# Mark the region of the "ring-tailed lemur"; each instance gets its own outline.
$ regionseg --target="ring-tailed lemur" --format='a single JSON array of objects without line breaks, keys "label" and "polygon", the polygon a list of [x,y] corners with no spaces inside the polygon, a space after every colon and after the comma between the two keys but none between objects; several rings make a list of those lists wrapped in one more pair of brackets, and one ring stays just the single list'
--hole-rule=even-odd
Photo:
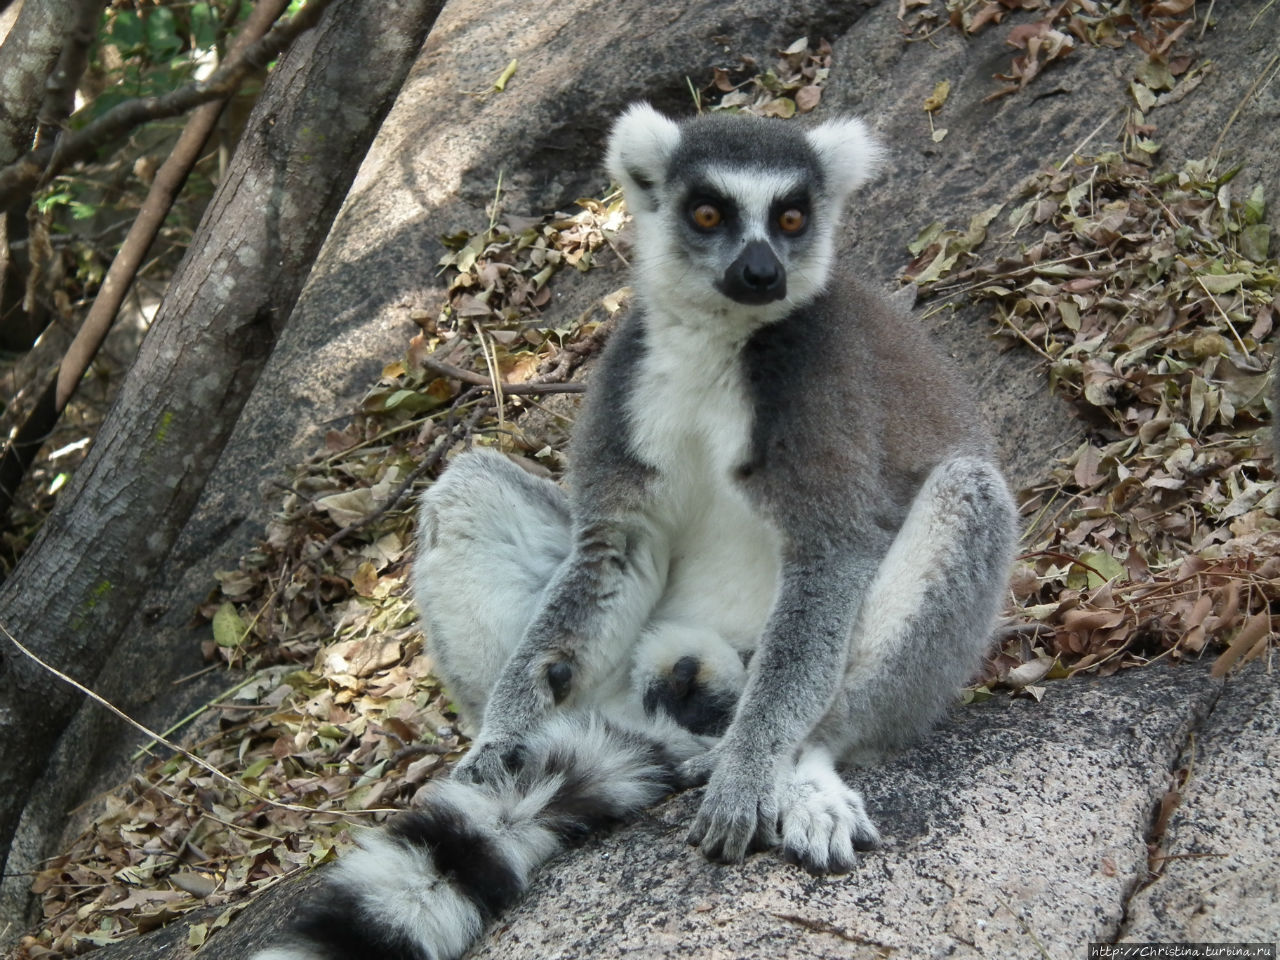
[{"label": "ring-tailed lemur", "polygon": [[593,825],[633,815],[675,783],[708,783],[690,838],[713,860],[740,861],[749,849],[781,844],[785,856],[815,872],[844,872],[878,836],[859,795],[837,776],[836,762],[866,760],[926,729],[979,664],[1002,596],[1015,533],[1015,510],[979,417],[954,373],[902,311],[835,268],[835,238],[846,197],[872,172],[881,150],[860,121],[844,119],[809,128],[743,116],[709,116],[676,123],[640,104],[619,118],[607,160],[634,213],[636,306],[612,335],[574,432],[568,494],[490,451],[460,455],[422,501],[414,588],[440,676],[480,734],[470,752],[432,800],[340,862],[329,899],[305,916],[301,937],[265,956],[280,960],[366,956],[453,958],[525,884],[532,868]]}]

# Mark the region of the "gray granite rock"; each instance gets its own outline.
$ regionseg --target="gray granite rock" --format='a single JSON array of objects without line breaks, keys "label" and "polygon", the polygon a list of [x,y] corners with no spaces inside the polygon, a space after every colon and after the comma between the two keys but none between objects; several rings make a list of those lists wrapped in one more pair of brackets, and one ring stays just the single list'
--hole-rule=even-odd
[{"label": "gray granite rock", "polygon": [[646,821],[551,865],[523,904],[496,928],[472,960],[698,956],[719,958],[984,957],[1080,957],[1088,940],[1111,941],[1121,926],[1129,891],[1147,874],[1146,834],[1158,799],[1188,738],[1218,697],[1220,685],[1199,668],[1185,667],[1050,684],[1044,702],[1003,698],[956,711],[930,740],[871,769],[853,772],[886,839],[883,848],[863,855],[855,872],[843,877],[815,878],[764,853],[740,868],[709,865],[682,840],[699,798],[697,793],[671,800]]},{"label": "gray granite rock", "polygon": [[1190,774],[1180,804],[1171,817],[1158,854],[1163,857],[1163,873],[1131,899],[1120,939],[1127,941],[1185,941],[1189,942],[1276,941],[1280,936],[1280,681],[1257,662],[1226,683],[1211,714],[1181,754],[1177,766]]},{"label": "gray granite rock", "polygon": [[[622,830],[591,841],[546,866],[521,904],[496,923],[470,960],[547,960],[688,957],[728,959],[1045,956],[1060,960],[1083,956],[1086,942],[1117,939],[1132,891],[1147,877],[1147,834],[1169,778],[1196,730],[1208,740],[1223,686],[1201,667],[1185,666],[1050,684],[1044,702],[1004,697],[955,711],[929,740],[876,766],[853,772],[886,839],[847,876],[815,878],[765,852],[736,867],[711,865],[683,841],[701,792],[678,796]],[[270,939],[319,879],[314,875],[262,897],[200,951],[203,960],[234,960]],[[103,960],[187,958],[183,923],[98,951]],[[1265,837],[1225,824],[1218,840],[1251,850],[1255,862],[1266,857]],[[1181,918],[1192,909],[1179,900],[1166,903]],[[1275,886],[1274,862],[1256,876]],[[1266,695],[1274,702],[1276,685],[1264,677]]]}]

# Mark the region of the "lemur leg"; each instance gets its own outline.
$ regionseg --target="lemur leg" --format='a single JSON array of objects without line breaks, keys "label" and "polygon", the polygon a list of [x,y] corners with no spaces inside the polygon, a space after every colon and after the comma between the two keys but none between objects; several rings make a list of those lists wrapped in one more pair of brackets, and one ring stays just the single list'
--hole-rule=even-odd
[{"label": "lemur leg", "polygon": [[863,808],[861,797],[837,777],[833,761],[865,762],[923,733],[953,703],[960,686],[975,674],[987,649],[1006,585],[1016,529],[1016,511],[1007,486],[995,466],[976,458],[956,458],[937,467],[927,479],[868,590],[852,635],[844,680],[833,703],[801,749],[794,770],[784,769],[779,799],[783,854],[816,873],[848,870],[854,849],[874,845],[879,835]]},{"label": "lemur leg", "polygon": [[546,586],[571,548],[571,523],[567,497],[554,483],[533,476],[497,452],[479,449],[459,455],[420,501],[418,520],[418,553],[412,576],[412,589],[438,675],[461,710],[467,730],[478,730],[494,683],[537,610]]},{"label": "lemur leg", "polygon": [[[547,585],[571,549],[571,526],[568,499],[554,483],[534,477],[498,453],[479,449],[459,456],[419,502],[417,558],[411,584],[437,674],[462,712],[463,725],[471,734],[479,730],[491,689],[542,602]],[[645,628],[632,663],[581,693],[581,706],[599,706],[616,721],[669,728],[655,716],[660,713],[693,735],[716,735],[728,724],[746,675],[738,654],[714,631],[659,620]],[[703,741],[694,737],[687,753],[702,752]]]}]

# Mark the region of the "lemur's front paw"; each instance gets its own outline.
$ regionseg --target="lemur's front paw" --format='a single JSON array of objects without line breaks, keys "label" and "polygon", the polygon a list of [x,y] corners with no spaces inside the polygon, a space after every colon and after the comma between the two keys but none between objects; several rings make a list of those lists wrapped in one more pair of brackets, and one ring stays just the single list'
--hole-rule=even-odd
[{"label": "lemur's front paw", "polygon": [[453,777],[479,784],[492,784],[507,778],[520,770],[524,762],[525,748],[516,738],[508,737],[484,738],[475,742],[467,753],[454,768]]},{"label": "lemur's front paw", "polygon": [[748,852],[771,848],[778,844],[778,807],[773,777],[759,770],[746,768],[723,756],[710,776],[702,803],[688,837],[689,843],[699,846],[704,856],[716,863],[741,863]]},{"label": "lemur's front paw", "polygon": [[856,865],[856,851],[872,849],[880,843],[879,834],[865,809],[861,795],[842,781],[834,771],[819,776],[800,774],[782,788],[781,815],[783,858],[814,874],[847,873]]}]

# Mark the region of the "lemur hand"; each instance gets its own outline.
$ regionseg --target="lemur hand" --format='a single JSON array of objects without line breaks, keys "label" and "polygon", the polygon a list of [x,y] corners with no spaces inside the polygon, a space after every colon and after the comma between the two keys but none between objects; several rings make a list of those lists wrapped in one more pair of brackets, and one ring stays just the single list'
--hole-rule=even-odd
[{"label": "lemur hand", "polygon": [[686,762],[681,769],[682,777],[696,778],[706,767],[711,767],[704,798],[688,837],[689,843],[699,846],[704,856],[715,862],[730,863],[742,862],[748,852],[770,848],[779,844],[778,822],[779,812],[773,764],[753,758],[745,760],[722,748],[717,748],[705,755]]}]

